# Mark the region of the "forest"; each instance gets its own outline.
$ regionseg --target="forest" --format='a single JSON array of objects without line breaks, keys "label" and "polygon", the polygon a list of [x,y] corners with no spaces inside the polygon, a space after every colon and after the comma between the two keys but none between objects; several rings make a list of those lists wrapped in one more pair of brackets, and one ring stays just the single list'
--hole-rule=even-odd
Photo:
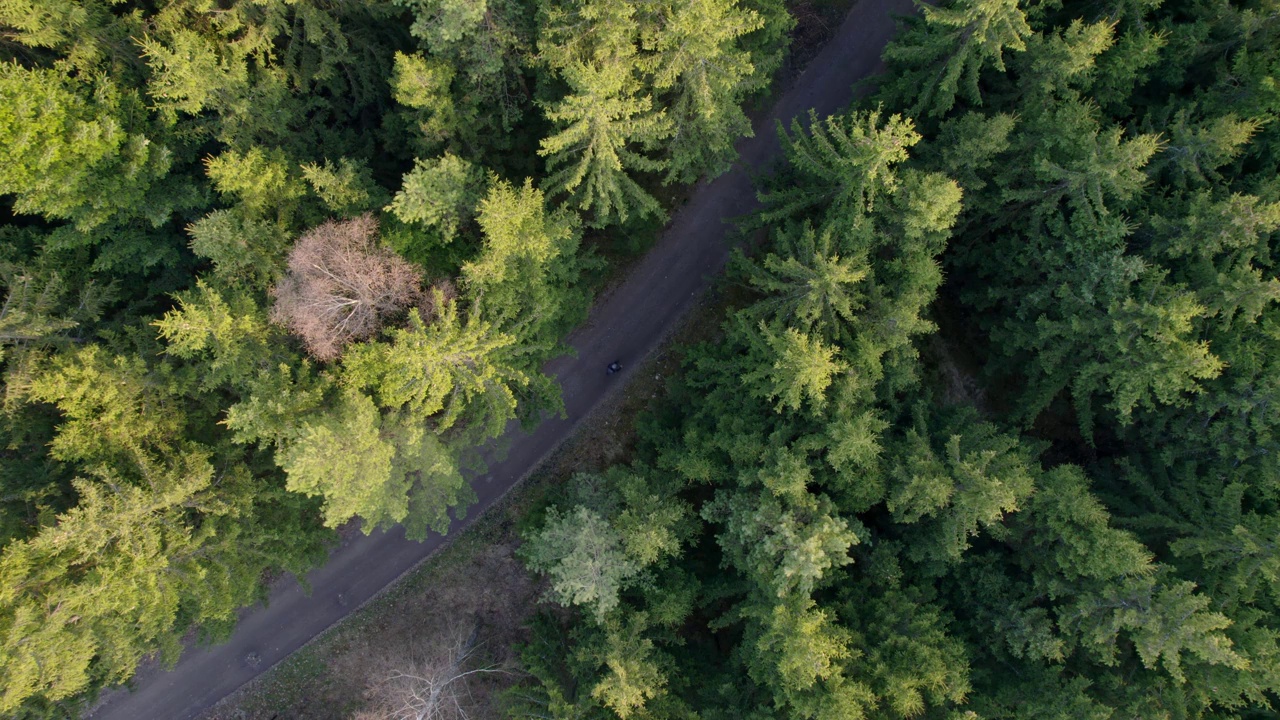
[{"label": "forest", "polygon": [[[686,351],[682,372],[640,422],[642,440],[630,462],[573,478],[527,518],[521,560],[546,580],[548,605],[532,624],[504,715],[543,718],[1263,719],[1280,699],[1280,296],[1271,248],[1280,236],[1280,5],[1276,0],[952,0],[922,5],[884,52],[885,71],[846,112],[780,127],[787,161],[759,179],[760,211],[740,221],[746,243],[723,280],[720,330]],[[557,386],[543,371],[619,259],[641,252],[688,185],[732,166],[735,141],[752,130],[745,110],[769,92],[794,22],[782,0],[170,0],[7,0],[0,4],[0,261],[3,388],[0,464],[0,716],[71,717],[98,690],[128,681],[143,658],[176,659],[188,634],[216,643],[274,578],[319,564],[341,526],[440,531],[471,502],[476,450],[516,420],[528,427],[561,408]]]},{"label": "forest", "polygon": [[0,3],[0,332],[4,388],[0,435],[0,716],[71,717],[96,691],[128,681],[143,658],[174,662],[190,634],[207,643],[227,637],[240,608],[262,600],[271,579],[321,563],[341,527],[404,527],[412,539],[443,530],[475,497],[463,476],[476,465],[475,449],[517,420],[530,425],[561,408],[558,387],[540,370],[582,318],[613,260],[636,254],[653,238],[683,186],[726,169],[735,158],[734,141],[751,130],[743,105],[767,92],[793,22],[780,0],[544,0],[255,0],[146,2],[141,0],[18,0]]},{"label": "forest", "polygon": [[525,530],[524,563],[545,577],[552,606],[535,621],[522,658],[531,678],[516,695],[515,716],[569,718],[678,718],[1179,720],[1275,717],[1280,696],[1280,446],[1280,310],[1274,251],[1280,229],[1280,6],[1276,2],[954,0],[921,6],[882,54],[887,70],[847,112],[782,129],[788,162],[759,183],[762,209],[744,223],[757,239],[722,281],[727,304],[718,334],[690,348],[666,398],[644,418],[636,458],[560,487]]}]

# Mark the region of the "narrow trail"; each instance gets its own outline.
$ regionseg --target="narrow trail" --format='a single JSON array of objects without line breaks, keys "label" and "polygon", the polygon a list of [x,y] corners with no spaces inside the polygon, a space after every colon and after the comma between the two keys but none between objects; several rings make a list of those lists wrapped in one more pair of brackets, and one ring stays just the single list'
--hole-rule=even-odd
[{"label": "narrow trail", "polygon": [[[626,382],[626,375],[660,344],[671,327],[694,305],[729,258],[726,221],[751,211],[757,203],[748,171],[766,166],[781,150],[774,129],[777,122],[806,116],[811,107],[821,116],[838,111],[850,102],[853,83],[880,70],[880,52],[894,32],[893,15],[913,12],[912,0],[858,0],[838,31],[755,128],[756,136],[739,143],[740,161],[732,171],[695,189],[687,203],[676,212],[662,237],[616,289],[594,307],[587,323],[569,338],[578,355],[554,360],[545,368],[560,381],[568,417],[546,421],[530,434],[511,428],[504,439],[510,448],[501,462],[492,463],[487,473],[471,480],[480,501],[448,531],[455,536],[526,475],[570,434],[607,394]],[[185,720],[193,718],[280,661],[364,603],[440,548],[445,538],[435,534],[422,543],[405,540],[401,529],[352,538],[333,550],[327,564],[308,573],[310,596],[291,577],[278,581],[271,590],[269,605],[245,609],[232,638],[218,646],[188,649],[171,672],[150,668],[139,673],[133,691],[115,690],[85,716],[94,720]],[[603,370],[614,359],[622,360],[624,371],[608,377]]]}]

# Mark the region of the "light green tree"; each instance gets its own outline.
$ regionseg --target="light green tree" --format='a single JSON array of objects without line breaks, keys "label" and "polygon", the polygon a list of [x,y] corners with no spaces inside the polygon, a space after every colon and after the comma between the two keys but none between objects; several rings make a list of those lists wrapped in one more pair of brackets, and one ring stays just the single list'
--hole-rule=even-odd
[{"label": "light green tree", "polygon": [[[637,16],[637,6],[628,2],[611,2],[607,0],[567,0],[545,3],[540,9],[542,16],[539,29],[538,46],[539,59],[552,68],[561,71],[577,66],[611,67],[629,65],[637,60],[641,21]],[[636,72],[636,67],[617,67],[618,70]]]},{"label": "light green tree", "polygon": [[305,195],[307,187],[300,173],[290,165],[286,155],[278,149],[263,149],[256,146],[245,152],[228,150],[206,159],[206,172],[215,189],[224,197],[235,199],[256,216],[289,219],[296,208],[297,200]]},{"label": "light green tree", "polygon": [[159,337],[167,343],[166,353],[181,358],[206,358],[202,366],[201,388],[210,391],[223,386],[242,387],[254,380],[259,373],[288,358],[273,348],[282,340],[269,323],[265,312],[243,290],[220,291],[201,278],[193,289],[177,296],[178,307],[151,324],[157,328]]},{"label": "light green tree", "polygon": [[567,194],[571,206],[590,214],[593,225],[604,226],[615,220],[624,221],[633,214],[641,216],[661,215],[660,204],[631,176],[632,172],[657,172],[665,167],[664,162],[645,154],[670,135],[671,129],[664,110],[655,110],[651,96],[639,94],[632,68],[620,62],[596,66],[577,64],[566,67],[562,72],[570,88],[569,94],[546,109],[547,116],[560,129],[541,143],[539,154],[546,157],[549,174],[544,187],[550,195]]},{"label": "light green tree", "polygon": [[450,89],[456,70],[446,62],[426,58],[419,54],[407,55],[398,51],[394,57],[394,68],[391,82],[393,97],[397,102],[413,111],[412,117],[419,135],[428,147],[434,147],[448,139],[457,129],[457,115]]},{"label": "light green tree", "polygon": [[241,206],[213,211],[188,225],[186,231],[190,237],[189,246],[194,253],[213,262],[218,276],[226,281],[243,283],[251,287],[260,288],[271,287],[283,271],[291,239],[286,230],[277,223],[256,217],[257,213]]},{"label": "light green tree", "polygon": [[318,195],[328,210],[341,216],[347,217],[373,210],[385,202],[386,193],[373,179],[371,172],[365,160],[342,157],[335,164],[326,160],[322,163],[308,163],[301,166],[302,174],[314,193]]},{"label": "light green tree", "polygon": [[76,482],[81,502],[36,538],[7,546],[0,560],[0,678],[0,712],[14,712],[25,698],[38,694],[50,700],[62,700],[83,691],[94,681],[122,682],[131,677],[139,660],[161,647],[168,662],[176,661],[182,629],[174,625],[181,605],[191,603],[201,584],[201,533],[188,517],[190,508],[199,508],[213,500],[207,492],[215,472],[205,453],[174,457],[173,467],[158,467],[147,462],[140,468],[150,476],[150,486],[138,487],[106,473]]},{"label": "light green tree", "polygon": [[850,547],[859,543],[859,537],[826,497],[806,494],[786,499],[747,491],[733,492],[725,491],[703,509],[703,518],[721,523],[724,528],[716,538],[729,561],[756,585],[762,602],[809,596],[830,573],[852,562],[848,554]]},{"label": "light green tree", "polygon": [[428,160],[416,160],[413,169],[403,177],[402,186],[386,209],[404,223],[420,223],[437,231],[441,242],[449,243],[456,237],[460,228],[470,220],[482,193],[484,180],[481,171],[470,163],[450,153]]},{"label": "light green tree", "polygon": [[827,117],[821,121],[812,112],[807,130],[798,120],[793,120],[790,135],[779,127],[784,150],[796,176],[793,181],[761,193],[760,199],[766,206],[759,219],[764,223],[803,218],[806,212],[819,208],[825,210],[826,221],[839,227],[851,225],[855,216],[874,208],[877,198],[894,192],[898,181],[895,167],[908,157],[908,150],[920,140],[912,121],[899,115],[892,115],[882,125],[879,111]]},{"label": "light green tree", "polygon": [[755,12],[738,6],[735,0],[693,0],[689,2],[660,3],[659,18],[645,25],[641,43],[648,54],[641,60],[658,95],[669,94],[668,115],[672,123],[666,182],[690,183],[705,174],[713,177],[726,171],[736,157],[734,145],[739,138],[752,135],[750,122],[741,108],[745,93],[757,85],[750,54],[740,47],[740,38],[763,27],[763,21]]},{"label": "light green tree", "polygon": [[349,388],[331,402],[299,421],[277,451],[277,461],[287,474],[288,490],[323,499],[324,524],[335,528],[358,516],[366,533],[404,523],[410,539],[425,539],[428,529],[445,533],[450,522],[447,511],[474,499],[474,494],[459,472],[456,454],[414,416],[395,412],[384,414],[368,396]]},{"label": "light green tree", "polygon": [[29,698],[56,701],[131,677],[139,660],[158,651],[166,662],[176,661],[186,631],[198,626],[209,637],[220,637],[234,624],[237,609],[259,597],[261,579],[267,570],[304,571],[323,551],[323,539],[269,479],[254,478],[236,452],[224,444],[204,445],[186,436],[202,407],[184,401],[196,384],[169,365],[148,366],[140,357],[115,355],[100,345],[88,344],[34,369],[10,397],[11,402],[44,402],[62,414],[49,452],[78,471],[73,484],[77,502],[31,536],[7,544],[0,555],[0,678],[0,706],[7,715]]},{"label": "light green tree", "polygon": [[[747,670],[751,677],[772,695],[774,706],[781,709],[790,708],[798,717],[859,717],[874,705],[875,696],[859,681],[846,679],[843,674],[844,661],[852,655],[850,633],[838,623],[834,614],[818,607],[812,599],[802,596],[788,600],[750,608],[751,617],[743,641],[751,650],[746,656]],[[828,696],[827,687],[835,690]]]},{"label": "light green tree", "polygon": [[591,696],[611,710],[622,720],[638,715],[650,701],[664,694],[667,680],[653,642],[643,636],[649,618],[643,613],[635,613],[622,620],[612,619],[604,624],[604,642],[601,648],[591,648],[591,659],[605,666],[606,673],[591,689]]},{"label": "light green tree", "polygon": [[679,555],[693,527],[689,506],[675,496],[676,486],[644,469],[612,468],[603,475],[576,474],[568,484],[567,511],[553,505],[539,528],[527,534],[521,552],[529,569],[549,575],[552,595],[561,605],[584,605],[599,624],[618,606],[620,593],[636,580],[641,571]]},{"label": "light green tree", "polygon": [[589,609],[597,621],[603,621],[606,615],[618,606],[620,589],[640,570],[641,565],[627,556],[620,535],[603,516],[591,509],[580,505],[566,513],[554,507],[549,509],[543,527],[528,538],[521,552],[529,569],[549,575],[553,597],[564,606],[581,605]]},{"label": "light green tree", "polygon": [[113,354],[95,343],[71,353],[57,356],[17,389],[22,397],[54,404],[64,417],[48,450],[54,458],[100,465],[127,464],[139,455],[172,444],[180,435],[183,417],[173,393],[172,379],[151,371],[140,357]]},{"label": "light green tree", "polygon": [[580,232],[576,216],[567,210],[547,208],[543,191],[534,189],[530,180],[518,188],[501,180],[491,184],[477,211],[477,221],[483,233],[483,245],[481,253],[462,267],[462,280],[468,295],[496,327],[518,338],[524,347],[537,353],[548,353],[559,347],[563,335],[585,317],[589,296],[579,282],[580,272],[590,264],[578,254]]},{"label": "light green tree", "polygon": [[14,209],[19,213],[39,215],[52,220],[69,220],[81,231],[90,231],[115,219],[139,219],[157,227],[167,221],[172,210],[183,203],[179,197],[161,186],[173,160],[167,147],[126,122],[133,114],[144,114],[136,97],[127,94],[102,77],[92,83],[76,81],[53,69],[28,69],[14,62],[0,63],[0,167],[0,193],[14,195]]},{"label": "light green tree", "polygon": [[147,86],[148,95],[163,108],[196,116],[208,107],[224,107],[247,94],[249,83],[249,64],[241,46],[220,42],[216,36],[209,36],[188,28],[179,28],[168,34],[163,41],[156,37],[144,37],[138,41],[153,76]]},{"label": "light green tree", "polygon": [[784,0],[743,0],[742,7],[756,13],[763,23],[760,28],[744,36],[740,45],[749,52],[754,70],[752,82],[756,91],[763,90],[774,80],[790,49],[790,36],[797,23]]},{"label": "light green tree", "polygon": [[343,381],[350,386],[370,389],[380,407],[405,411],[420,422],[429,423],[434,433],[442,434],[460,424],[463,432],[476,439],[497,436],[516,415],[516,388],[528,385],[531,379],[511,361],[520,351],[514,338],[495,329],[473,312],[464,316],[455,303],[436,292],[431,324],[424,322],[416,309],[411,310],[407,328],[387,330],[387,341],[362,343],[351,347],[343,358]]},{"label": "light green tree", "polygon": [[364,528],[369,533],[375,527],[392,525],[407,517],[410,481],[405,475],[392,472],[397,447],[382,433],[383,419],[377,406],[370,398],[358,392],[347,391],[334,400],[332,405],[309,418],[299,419],[295,435],[277,451],[277,461],[287,474],[290,491],[324,498],[324,521],[331,527],[338,527],[357,515],[366,521]]},{"label": "light green tree", "polygon": [[820,413],[827,404],[826,392],[834,377],[848,368],[837,356],[838,348],[826,344],[819,338],[812,337],[793,327],[779,328],[762,322],[753,329],[743,321],[738,323],[738,333],[743,334],[755,351],[760,368],[742,375],[742,382],[755,395],[775,402],[776,412],[798,411],[807,403],[811,412]]}]

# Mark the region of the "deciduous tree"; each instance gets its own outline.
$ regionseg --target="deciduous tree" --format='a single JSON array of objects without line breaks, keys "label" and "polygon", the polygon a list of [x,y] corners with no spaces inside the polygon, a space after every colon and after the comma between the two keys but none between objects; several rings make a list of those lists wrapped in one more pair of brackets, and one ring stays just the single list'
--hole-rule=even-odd
[{"label": "deciduous tree", "polygon": [[301,236],[289,254],[287,272],[274,289],[275,302],[271,319],[298,335],[312,355],[321,360],[331,360],[340,356],[344,346],[353,341],[373,337],[388,317],[401,313],[419,297],[422,280],[420,273],[401,258],[376,244],[377,223],[368,215],[342,222],[326,222]]}]

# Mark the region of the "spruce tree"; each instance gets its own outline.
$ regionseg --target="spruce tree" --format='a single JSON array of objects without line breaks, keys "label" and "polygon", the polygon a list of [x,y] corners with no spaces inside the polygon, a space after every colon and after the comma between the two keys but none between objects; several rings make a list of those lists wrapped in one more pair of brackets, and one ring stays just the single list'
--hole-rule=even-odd
[{"label": "spruce tree", "polygon": [[1024,51],[1032,30],[1017,0],[957,0],[940,6],[922,5],[922,19],[908,22],[906,32],[886,48],[883,55],[893,71],[884,93],[906,108],[910,115],[942,116],[952,109],[958,95],[972,105],[982,105],[980,84],[981,74],[988,66],[1002,73],[1005,69],[1004,57],[1007,51]]},{"label": "spruce tree", "polygon": [[734,145],[739,138],[752,135],[750,122],[741,108],[745,93],[751,88],[755,70],[750,54],[739,46],[742,37],[761,28],[764,21],[755,13],[724,0],[694,0],[690,2],[667,2],[658,11],[660,17],[647,24],[641,44],[649,53],[641,61],[658,96],[671,95],[668,102],[671,132],[666,182],[690,183],[703,174],[714,176],[725,171],[736,157]]},{"label": "spruce tree", "polygon": [[572,65],[562,71],[570,88],[570,94],[547,109],[547,117],[558,125],[559,131],[542,141],[538,154],[546,157],[549,174],[545,187],[550,195],[567,194],[571,206],[590,214],[592,225],[603,226],[635,215],[641,217],[661,214],[660,204],[632,177],[631,172],[657,172],[665,167],[664,162],[645,154],[670,135],[671,129],[664,109],[654,109],[651,96],[639,94],[632,68],[626,62],[613,62],[605,66]]}]

